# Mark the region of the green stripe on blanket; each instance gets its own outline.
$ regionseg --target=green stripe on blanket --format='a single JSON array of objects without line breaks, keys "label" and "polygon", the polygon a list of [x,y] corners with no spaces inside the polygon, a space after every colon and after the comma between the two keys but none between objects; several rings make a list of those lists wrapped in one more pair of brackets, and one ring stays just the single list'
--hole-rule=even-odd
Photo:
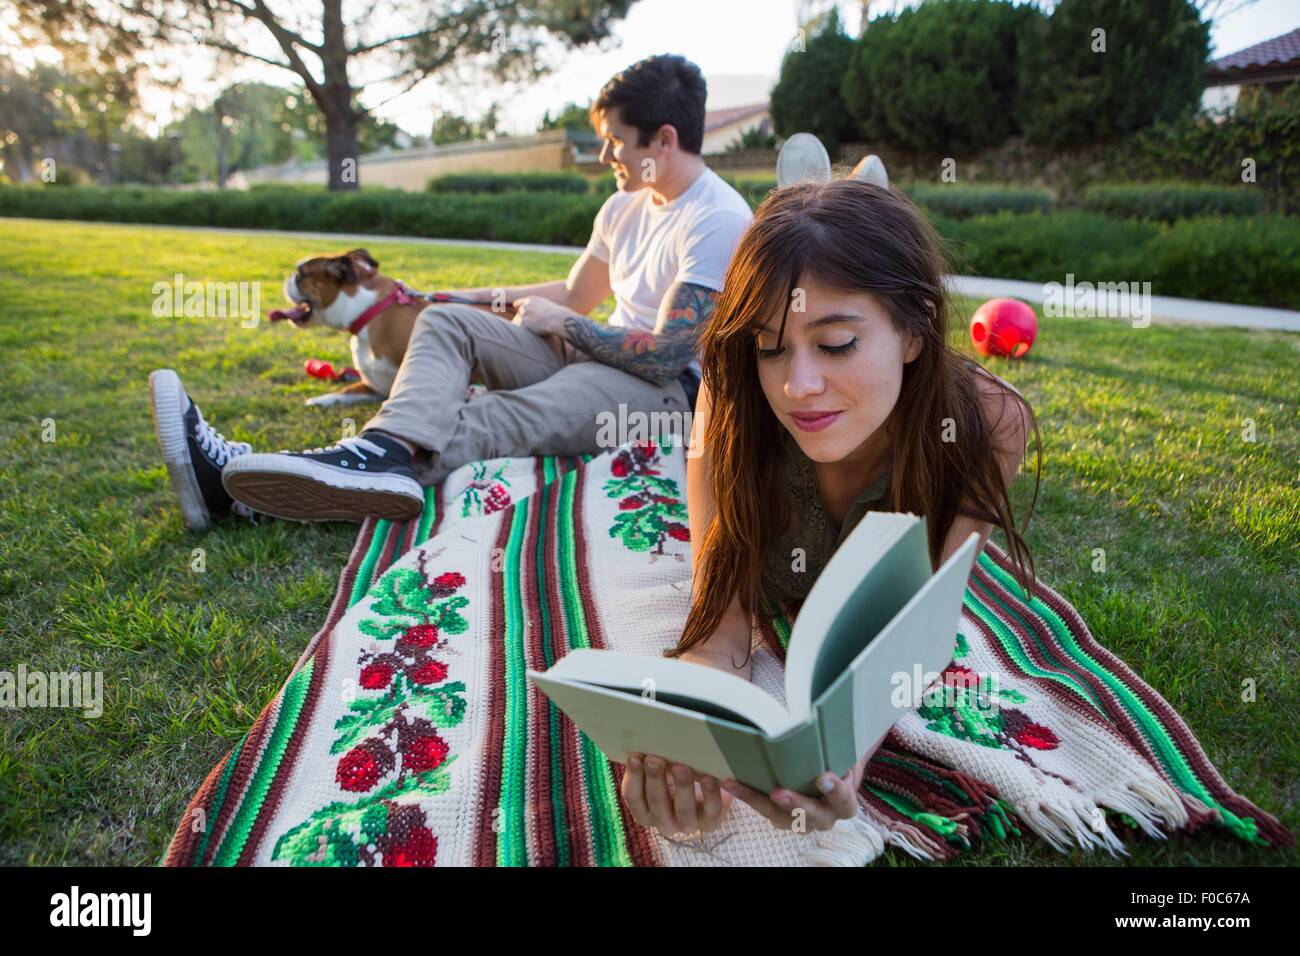
[{"label": "green stripe on blanket", "polygon": [[[1275,819],[1230,790],[1176,711],[1094,639],[1073,608],[1045,585],[1024,601],[1003,553],[990,545],[971,574],[954,661],[933,689],[952,690],[904,713],[866,769],[857,819],[818,836],[781,833],[741,805],[718,834],[695,840],[665,839],[632,823],[618,794],[621,768],[612,764],[523,676],[581,646],[658,654],[679,635],[690,596],[681,450],[642,444],[593,458],[506,459],[465,466],[427,494],[425,512],[414,523],[365,522],[327,619],[300,667],[195,795],[165,857],[166,865],[671,865],[871,861],[889,844],[926,861],[949,859],[981,840],[1036,834],[1063,851],[1078,846],[1124,852],[1109,822],[1119,817],[1151,836],[1193,831],[1212,823],[1254,844],[1290,845],[1292,837]],[[764,621],[765,641],[755,649],[755,683],[778,696],[791,615],[777,612]]]}]

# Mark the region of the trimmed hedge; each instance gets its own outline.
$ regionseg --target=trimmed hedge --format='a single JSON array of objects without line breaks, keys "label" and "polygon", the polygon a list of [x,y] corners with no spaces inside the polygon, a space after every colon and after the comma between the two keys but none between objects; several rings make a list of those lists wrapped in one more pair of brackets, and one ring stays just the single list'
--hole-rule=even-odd
[{"label": "trimmed hedge", "polygon": [[1160,228],[1156,224],[1127,220],[1119,220],[1079,211],[1020,214],[1005,211],[990,215],[958,219],[929,214],[937,231],[947,245],[946,251],[956,273],[1041,281],[1063,281],[1066,273],[1074,273],[1077,280],[1100,278],[1097,274],[1106,257],[1118,250],[1139,249],[1154,237]]},{"label": "trimmed hedge", "polygon": [[978,185],[960,185],[953,183],[904,183],[897,186],[918,204],[936,215],[951,218],[966,218],[1006,211],[1018,213],[1038,212],[1051,212],[1054,202],[1052,194],[1047,189],[1006,186]]},{"label": "trimmed hedge", "polygon": [[511,174],[466,172],[442,175],[429,180],[426,187],[428,191],[439,193],[499,193],[519,191],[582,194],[589,192],[590,184],[586,177],[576,173],[550,172],[516,173]]},{"label": "trimmed hedge", "polygon": [[362,191],[346,193],[290,188],[281,190],[184,192],[138,187],[79,187],[48,190],[40,186],[0,187],[0,215],[42,218],[334,232],[348,232],[577,245],[585,245],[603,197],[522,191],[493,194],[417,193],[368,187]]},{"label": "trimmed hedge", "polygon": [[[929,211],[957,273],[1045,282],[1064,281],[1068,272],[1078,281],[1151,281],[1153,294],[1300,309],[1300,219],[1278,216],[1196,217],[1167,224],[1150,220],[1113,218],[1093,212],[1068,210],[1024,213],[1005,211],[959,219]],[[493,194],[419,193],[369,188],[352,194],[303,189],[209,192],[179,192],[139,187],[0,187],[0,216],[398,235],[584,245],[604,196],[519,191]]]},{"label": "trimmed hedge", "polygon": [[1171,182],[1167,183],[1101,184],[1086,188],[1082,200],[1083,208],[1111,216],[1169,222],[1204,215],[1255,215],[1264,212],[1264,199],[1259,191],[1248,186],[1218,187],[1190,183]]},{"label": "trimmed hedge", "polygon": [[1063,282],[1069,272],[1077,281],[1150,281],[1152,294],[1300,310],[1300,219],[1279,216],[1199,217],[1168,224],[1141,220],[1117,219],[1083,211],[1058,211],[1047,215],[1003,213],[967,219],[932,217],[956,273],[1046,282]]},{"label": "trimmed hedge", "polygon": [[1149,272],[1155,294],[1300,309],[1300,219],[1278,216],[1231,217],[1211,216],[1185,220],[1162,230],[1143,248],[1141,261]]},{"label": "trimmed hedge", "polygon": [[294,229],[311,231],[408,235],[453,239],[496,239],[503,242],[534,242],[573,246],[587,245],[592,222],[603,201],[602,196],[541,193],[454,194],[369,189],[348,193],[298,189],[188,193],[133,187],[46,190],[39,186],[0,187],[0,216],[30,216],[39,219],[76,219],[116,222],[158,222],[168,225],[230,226],[247,229]]}]

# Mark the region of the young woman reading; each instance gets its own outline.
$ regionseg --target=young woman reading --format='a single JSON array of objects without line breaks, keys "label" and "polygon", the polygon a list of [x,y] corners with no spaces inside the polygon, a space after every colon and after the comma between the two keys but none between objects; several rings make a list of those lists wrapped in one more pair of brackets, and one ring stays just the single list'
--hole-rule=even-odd
[{"label": "young woman reading", "polygon": [[[780,188],[761,207],[733,257],[716,310],[699,337],[704,382],[696,409],[704,447],[688,463],[688,504],[693,548],[693,602],[682,638],[669,655],[723,669],[749,680],[753,617],[769,602],[801,602],[836,547],[869,509],[909,512],[926,517],[932,564],[936,567],[974,531],[985,541],[994,525],[1002,529],[1023,586],[1033,581],[1033,563],[1012,512],[1009,490],[1036,422],[1020,393],[947,345],[947,301],[942,284],[944,265],[936,237],[924,216],[902,193],[853,179]],[[720,781],[652,755],[632,754],[623,777],[622,795],[636,821],[667,834],[715,830],[737,796],[779,827],[789,828],[801,809],[806,830],[825,829],[854,814],[867,755],[842,779],[825,774],[818,799],[781,789],[765,795],[734,781]]]}]

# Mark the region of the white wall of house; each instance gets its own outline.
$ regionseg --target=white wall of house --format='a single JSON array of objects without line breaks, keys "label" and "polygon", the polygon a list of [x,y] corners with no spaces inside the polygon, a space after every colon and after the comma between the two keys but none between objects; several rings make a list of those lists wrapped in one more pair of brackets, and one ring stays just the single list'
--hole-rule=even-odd
[{"label": "white wall of house", "polygon": [[723,152],[745,132],[761,127],[771,130],[770,116],[767,110],[734,122],[708,130],[704,135],[702,151],[705,155]]},{"label": "white wall of house", "polygon": [[1221,113],[1235,105],[1239,97],[1241,86],[1236,84],[1207,87],[1203,92],[1201,100],[1201,108],[1212,113]]}]

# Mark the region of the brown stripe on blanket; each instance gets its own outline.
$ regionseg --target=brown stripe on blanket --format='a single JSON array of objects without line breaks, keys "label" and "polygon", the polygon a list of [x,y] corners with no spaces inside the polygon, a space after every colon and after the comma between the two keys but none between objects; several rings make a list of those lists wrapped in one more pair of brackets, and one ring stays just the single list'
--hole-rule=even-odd
[{"label": "brown stripe on blanket", "polygon": [[[331,641],[325,640],[348,609],[358,573],[372,542],[377,523],[374,519],[365,519],[357,540],[341,575],[335,597],[325,623],[314,637],[290,676],[295,674],[311,653],[316,655],[312,679],[289,741],[239,859],[239,865],[248,865],[254,860],[262,839],[281,797],[284,786],[295,766],[305,732],[313,717],[331,652]],[[283,687],[276,700],[283,701]]]},{"label": "brown stripe on blanket", "polygon": [[[1088,671],[1086,683],[1103,701],[1110,721],[1099,720],[1097,713],[1081,701],[1071,692],[1048,680],[1038,680],[1035,684],[1055,700],[1086,716],[1092,724],[1118,736],[1141,756],[1146,764],[1178,794],[1188,816],[1188,824],[1179,830],[1190,835],[1218,819],[1218,813],[1187,792],[1173,779],[1148,738],[1135,721],[1130,712],[1100,678]],[[1038,621],[1041,617],[984,571],[978,571],[982,592],[999,595],[1018,615]],[[1029,654],[1034,643],[1008,615],[998,615]],[[979,626],[987,642],[1001,653],[1001,646],[989,629],[980,622]],[[989,554],[1000,564],[1005,564],[1004,555],[991,549]],[[1080,631],[1060,615],[1077,639]],[[1055,636],[1044,637],[1054,646],[1060,648]],[[1043,585],[1039,581],[1035,593],[1041,600]],[[1139,696],[1132,682],[1116,674]],[[1175,745],[1181,750],[1184,746],[1175,739]]]},{"label": "brown stripe on blanket", "polygon": [[[489,690],[488,713],[484,731],[482,773],[476,833],[473,855],[474,866],[495,866],[497,834],[493,825],[501,816],[501,785],[504,744],[504,686],[505,682],[504,661],[505,625],[504,568],[503,564],[501,569],[490,572],[490,611],[488,659],[488,684]],[[515,510],[513,506],[502,515],[492,555],[504,555],[508,546]]]},{"label": "brown stripe on blanket", "polygon": [[220,779],[233,754],[231,750],[205,778],[198,791],[189,803],[173,836],[171,844],[163,862],[164,867],[180,867],[194,865],[193,857],[203,831],[195,831],[192,824],[194,812],[200,810],[205,818],[210,815],[211,803]]}]

